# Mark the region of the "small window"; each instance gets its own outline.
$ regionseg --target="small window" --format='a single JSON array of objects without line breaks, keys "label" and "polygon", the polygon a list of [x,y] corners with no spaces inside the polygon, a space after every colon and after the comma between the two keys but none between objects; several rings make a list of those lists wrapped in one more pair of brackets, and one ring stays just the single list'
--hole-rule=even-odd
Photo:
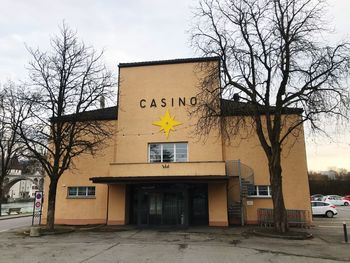
[{"label": "small window", "polygon": [[68,196],[77,196],[77,187],[68,187]]},{"label": "small window", "polygon": [[175,157],[174,155],[175,149],[174,144],[163,144],[162,147],[163,145],[163,150],[162,152],[163,162],[173,162],[175,161]]},{"label": "small window", "polygon": [[271,188],[270,186],[262,185],[252,185],[248,187],[248,196],[255,197],[271,197]]},{"label": "small window", "polygon": [[258,186],[258,190],[259,196],[267,196],[269,195],[268,186]]},{"label": "small window", "polygon": [[95,196],[95,187],[88,187],[88,191],[87,195],[90,196]]},{"label": "small window", "polygon": [[151,143],[153,144],[149,144],[149,162],[153,163],[160,162],[187,162],[188,160],[188,150],[187,143],[169,143],[155,144]]},{"label": "small window", "polygon": [[150,162],[161,162],[161,145],[159,144],[150,144],[149,147],[150,150],[149,157]]},{"label": "small window", "polygon": [[175,143],[176,153],[176,161],[179,162],[186,162],[187,160],[187,143],[177,143],[176,145]]},{"label": "small window", "polygon": [[86,196],[86,192],[87,188],[85,187],[78,187],[78,196]]},{"label": "small window", "polygon": [[95,187],[84,187],[81,186],[77,187],[68,187],[68,197],[71,198],[88,198],[95,197]]}]

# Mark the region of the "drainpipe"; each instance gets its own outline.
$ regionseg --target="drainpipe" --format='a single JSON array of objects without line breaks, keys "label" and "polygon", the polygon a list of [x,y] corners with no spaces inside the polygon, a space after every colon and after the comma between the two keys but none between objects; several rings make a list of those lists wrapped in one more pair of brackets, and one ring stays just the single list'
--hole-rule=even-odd
[{"label": "drainpipe", "polygon": [[228,178],[227,182],[226,183],[226,199],[227,215],[228,225],[230,225],[229,207],[229,182],[230,178],[228,165],[229,164],[226,160],[225,162],[225,171],[226,175]]},{"label": "drainpipe", "polygon": [[109,184],[107,184],[107,202],[106,217],[106,225],[108,225],[109,210]]}]

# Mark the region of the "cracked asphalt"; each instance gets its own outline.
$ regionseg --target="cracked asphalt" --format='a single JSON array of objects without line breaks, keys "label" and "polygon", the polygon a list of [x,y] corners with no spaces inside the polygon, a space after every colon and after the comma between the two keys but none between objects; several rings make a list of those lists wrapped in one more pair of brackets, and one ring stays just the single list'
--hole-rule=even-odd
[{"label": "cracked asphalt", "polygon": [[[322,237],[316,230],[314,239],[304,240],[292,240],[258,237],[246,233],[247,228],[235,227],[231,228],[192,228],[185,230],[175,230],[169,231],[162,229],[154,230],[126,228],[96,229],[84,230],[58,235],[52,235],[33,238],[23,235],[21,230],[0,233],[0,262],[168,262],[198,262],[202,263],[209,262],[260,262],[318,262],[350,262],[350,245],[341,242],[341,238],[328,240]],[[307,230],[312,233],[314,229]]]}]

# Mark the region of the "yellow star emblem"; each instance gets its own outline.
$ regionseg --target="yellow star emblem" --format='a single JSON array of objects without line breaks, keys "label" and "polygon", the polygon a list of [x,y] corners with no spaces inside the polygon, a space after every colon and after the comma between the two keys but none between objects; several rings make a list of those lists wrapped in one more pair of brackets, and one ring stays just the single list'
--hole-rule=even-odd
[{"label": "yellow star emblem", "polygon": [[171,130],[175,131],[174,127],[182,124],[182,123],[175,120],[174,121],[174,117],[175,116],[171,117],[169,111],[167,110],[165,114],[165,115],[160,118],[160,121],[156,121],[152,123],[152,124],[160,127],[160,131],[162,131],[163,130],[166,135],[167,140],[170,132],[170,130]]}]

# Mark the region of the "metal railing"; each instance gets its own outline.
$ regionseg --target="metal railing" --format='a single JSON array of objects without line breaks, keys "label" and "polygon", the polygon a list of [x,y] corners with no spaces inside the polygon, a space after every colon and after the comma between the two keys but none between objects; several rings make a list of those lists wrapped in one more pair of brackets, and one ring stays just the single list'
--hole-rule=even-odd
[{"label": "metal railing", "polygon": [[[250,185],[254,185],[254,170],[248,166],[240,162],[240,160],[230,160],[225,162],[226,175],[229,176],[238,178],[239,182],[240,198],[239,202],[229,199],[228,204],[228,209],[230,220],[231,221],[231,217],[235,222],[238,218],[242,227],[245,223],[245,218],[246,216],[244,202],[243,200],[247,197],[248,192],[248,188]],[[229,197],[231,189],[229,187],[228,192]]]},{"label": "metal railing", "polygon": [[[305,228],[310,226],[309,217],[309,211],[305,210],[293,210],[287,209],[287,219],[289,226],[303,227]],[[257,212],[258,212],[258,225],[266,227],[271,227],[274,225],[273,214],[273,209],[267,208],[259,208]]]},{"label": "metal railing", "polygon": [[230,161],[226,161],[226,172],[227,176],[234,176],[239,177],[247,181],[249,181],[249,183],[254,184],[254,170],[250,167],[240,162],[240,160],[228,160]]}]

